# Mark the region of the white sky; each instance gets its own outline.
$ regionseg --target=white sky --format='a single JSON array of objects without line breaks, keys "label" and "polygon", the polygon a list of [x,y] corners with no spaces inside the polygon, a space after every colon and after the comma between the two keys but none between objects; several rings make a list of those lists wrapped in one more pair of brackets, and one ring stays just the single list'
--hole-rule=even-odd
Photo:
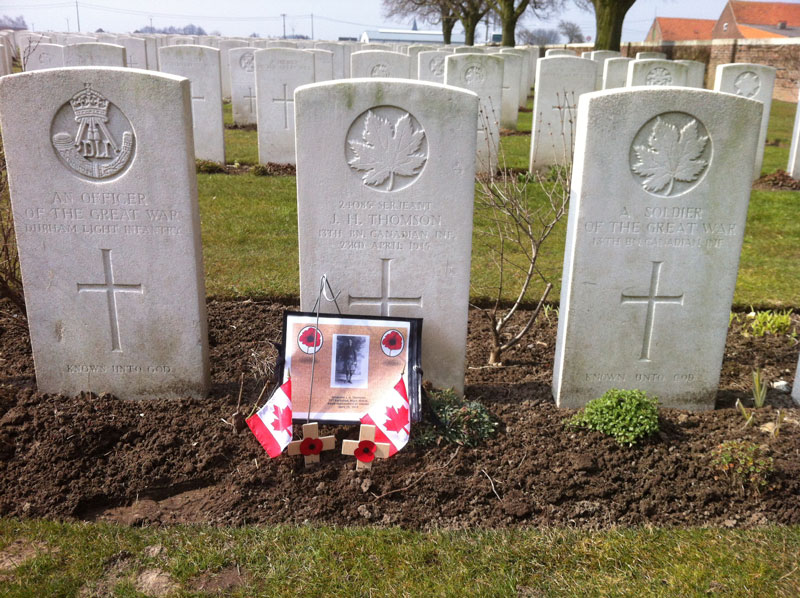
[{"label": "white sky", "polygon": [[[280,14],[285,14],[286,32],[311,36],[311,14],[313,14],[314,39],[335,39],[341,36],[357,37],[363,30],[390,26],[406,28],[410,23],[386,20],[383,16],[380,0],[136,0],[78,0],[81,30],[87,32],[101,28],[113,32],[127,32],[148,25],[151,19],[154,27],[183,26],[190,23],[203,27],[207,32],[218,31],[227,36],[246,36],[254,32],[264,37],[281,37],[283,30],[283,19]],[[639,41],[643,40],[655,16],[717,19],[727,0],[637,0],[626,16],[622,41]],[[28,26],[40,30],[76,31],[77,18],[75,0],[0,0],[0,15],[25,16]],[[551,22],[541,22],[530,16],[524,20],[528,28],[554,28],[560,18],[576,22],[586,36],[595,37],[594,15],[571,6]],[[483,41],[486,29],[481,25],[477,42]],[[800,0],[788,0],[797,4]],[[430,27],[420,24],[421,29]]]}]

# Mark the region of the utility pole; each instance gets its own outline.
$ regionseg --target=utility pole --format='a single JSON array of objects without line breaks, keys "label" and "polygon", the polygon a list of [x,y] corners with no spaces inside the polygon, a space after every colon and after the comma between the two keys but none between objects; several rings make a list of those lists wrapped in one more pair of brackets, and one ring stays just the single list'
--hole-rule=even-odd
[{"label": "utility pole", "polygon": [[286,14],[282,12],[281,16],[283,20],[283,39],[286,39]]},{"label": "utility pole", "polygon": [[314,37],[314,16],[312,12],[311,14],[311,38],[313,41]]},{"label": "utility pole", "polygon": [[151,15],[149,18],[150,23],[151,33],[155,32],[154,31],[153,28],[153,19]]},{"label": "utility pole", "polygon": [[81,31],[80,21],[79,12],[78,0],[75,0],[75,4],[77,21],[77,32]]},{"label": "utility pole", "polygon": [[65,18],[67,25],[67,33],[71,32],[70,31],[69,26],[69,19],[65,17]]}]

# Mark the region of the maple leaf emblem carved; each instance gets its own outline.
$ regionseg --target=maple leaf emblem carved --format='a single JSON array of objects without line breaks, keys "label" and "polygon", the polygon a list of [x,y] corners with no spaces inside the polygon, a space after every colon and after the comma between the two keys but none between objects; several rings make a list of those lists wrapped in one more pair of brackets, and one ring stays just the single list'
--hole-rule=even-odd
[{"label": "maple leaf emblem carved", "polygon": [[362,180],[367,186],[380,187],[388,181],[387,191],[393,191],[396,176],[410,177],[417,175],[427,159],[427,155],[420,150],[426,135],[422,129],[415,129],[411,121],[411,116],[407,113],[399,117],[393,124],[387,119],[369,110],[365,119],[360,141],[352,140],[348,141],[348,145],[354,156],[347,162],[352,169],[363,172]]},{"label": "maple leaf emblem carved", "polygon": [[688,182],[695,182],[709,164],[702,156],[708,142],[708,137],[700,133],[697,120],[693,119],[680,128],[657,117],[647,140],[647,145],[634,146],[636,160],[631,167],[635,173],[646,178],[642,184],[645,191],[666,196],[671,195],[675,181]]}]

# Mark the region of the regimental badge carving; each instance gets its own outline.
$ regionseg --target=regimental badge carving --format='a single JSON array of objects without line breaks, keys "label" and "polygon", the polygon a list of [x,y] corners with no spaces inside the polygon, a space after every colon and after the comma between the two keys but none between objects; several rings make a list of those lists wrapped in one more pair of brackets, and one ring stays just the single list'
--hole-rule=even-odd
[{"label": "regimental badge carving", "polygon": [[239,63],[240,68],[247,72],[254,72],[254,54],[249,52],[248,53],[244,53],[240,56]]},{"label": "regimental badge carving", "polygon": [[479,65],[472,65],[467,68],[464,73],[464,81],[469,84],[475,85],[484,82],[486,77],[484,69]]},{"label": "regimental badge carving", "polygon": [[437,56],[430,59],[429,64],[429,69],[432,74],[438,77],[443,76],[445,68],[445,57],[442,56],[440,57]]},{"label": "regimental badge carving", "polygon": [[367,111],[355,119],[348,132],[346,139],[345,156],[348,164],[354,172],[362,173],[361,178],[364,185],[378,191],[389,192],[400,190],[412,184],[420,175],[428,158],[428,147],[426,135],[420,123],[407,111],[393,106],[378,106]]},{"label": "regimental badge carving", "polygon": [[[118,174],[130,164],[134,151],[135,139],[132,126],[123,113],[100,93],[92,88],[91,83],[86,83],[84,89],[76,93],[56,114],[51,125],[51,137],[53,146],[64,164],[74,171],[91,179],[105,179]],[[63,129],[72,130],[75,132],[68,132]]]},{"label": "regimental badge carving", "polygon": [[646,85],[653,85],[668,86],[673,84],[673,80],[671,72],[666,67],[655,67],[649,71],[646,78]]},{"label": "regimental badge carving", "polygon": [[760,77],[754,71],[746,71],[737,76],[734,82],[734,88],[735,94],[747,98],[752,98],[758,93],[761,87]]},{"label": "regimental badge carving", "polygon": [[706,128],[698,119],[686,113],[672,112],[658,115],[643,126],[636,135],[630,149],[630,167],[635,179],[647,193],[660,197],[670,197],[686,192],[698,184],[711,163],[712,145]]},{"label": "regimental badge carving", "polygon": [[370,77],[387,77],[391,74],[387,65],[382,63],[379,63],[374,65],[370,71]]}]

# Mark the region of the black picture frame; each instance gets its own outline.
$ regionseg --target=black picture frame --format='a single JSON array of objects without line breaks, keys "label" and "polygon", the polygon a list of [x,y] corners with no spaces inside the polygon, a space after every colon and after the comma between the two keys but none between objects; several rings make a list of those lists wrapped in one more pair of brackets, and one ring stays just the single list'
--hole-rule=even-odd
[{"label": "black picture frame", "polygon": [[[310,420],[334,424],[358,423],[360,418],[375,403],[381,401],[384,393],[390,392],[402,377],[406,390],[412,422],[420,421],[421,373],[421,337],[423,320],[419,318],[349,314],[318,314],[311,312],[286,310],[283,315],[281,355],[278,365],[281,383],[286,381],[291,373],[292,387],[293,421],[304,421],[309,418],[309,396],[311,396]],[[313,370],[313,386],[310,381]]]}]

